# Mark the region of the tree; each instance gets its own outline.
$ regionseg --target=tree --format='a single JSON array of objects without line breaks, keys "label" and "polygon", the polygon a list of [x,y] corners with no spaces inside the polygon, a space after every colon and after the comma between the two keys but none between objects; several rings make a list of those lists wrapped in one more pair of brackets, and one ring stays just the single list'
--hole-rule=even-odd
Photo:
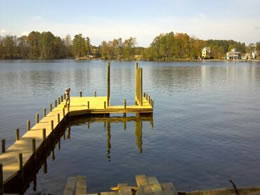
[{"label": "tree", "polygon": [[55,36],[50,32],[42,32],[40,35],[39,42],[40,54],[40,58],[45,59],[50,59],[55,57],[56,56],[55,49]]},{"label": "tree", "polygon": [[39,58],[40,56],[40,43],[39,45],[40,35],[42,35],[38,32],[32,31],[28,36],[29,52],[29,58]]},{"label": "tree", "polygon": [[85,42],[85,38],[82,37],[82,34],[78,34],[77,36],[76,34],[73,40],[73,54],[75,58],[76,56],[76,58],[85,56],[87,51]]}]

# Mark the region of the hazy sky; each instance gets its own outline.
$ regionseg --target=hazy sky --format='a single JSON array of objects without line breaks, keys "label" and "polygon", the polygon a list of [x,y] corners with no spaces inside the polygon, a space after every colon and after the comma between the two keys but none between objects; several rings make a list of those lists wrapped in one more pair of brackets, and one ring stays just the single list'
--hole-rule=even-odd
[{"label": "hazy sky", "polygon": [[131,36],[136,37],[138,45],[147,46],[150,44],[154,37],[162,33],[171,32],[183,32],[201,39],[231,39],[248,43],[253,42],[260,41],[260,0],[155,0],[64,0],[0,0],[0,35],[7,35],[5,34],[18,35],[27,34],[33,30],[40,31],[50,31],[57,35],[64,37],[69,34],[73,37],[76,33],[81,33],[85,36],[89,36],[91,40],[92,44],[99,45],[102,40],[110,40],[114,38],[128,38]]}]

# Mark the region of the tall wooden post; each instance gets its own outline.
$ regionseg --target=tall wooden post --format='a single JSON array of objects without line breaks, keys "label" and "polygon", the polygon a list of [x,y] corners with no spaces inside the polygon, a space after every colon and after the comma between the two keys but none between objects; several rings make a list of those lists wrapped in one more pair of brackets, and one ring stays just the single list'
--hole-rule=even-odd
[{"label": "tall wooden post", "polygon": [[19,128],[17,128],[16,131],[16,140],[17,142],[20,138],[19,133]]},{"label": "tall wooden post", "polygon": [[39,123],[39,113],[36,113],[36,123]]},{"label": "tall wooden post", "polygon": [[110,104],[110,62],[108,62],[107,67],[107,106],[111,105]]},{"label": "tall wooden post", "polygon": [[142,70],[144,69],[140,68],[140,103],[142,107],[143,105],[143,71]]},{"label": "tall wooden post", "polygon": [[138,73],[138,63],[136,63],[135,68],[135,98],[137,98],[137,94],[138,82],[138,75],[137,77]]}]

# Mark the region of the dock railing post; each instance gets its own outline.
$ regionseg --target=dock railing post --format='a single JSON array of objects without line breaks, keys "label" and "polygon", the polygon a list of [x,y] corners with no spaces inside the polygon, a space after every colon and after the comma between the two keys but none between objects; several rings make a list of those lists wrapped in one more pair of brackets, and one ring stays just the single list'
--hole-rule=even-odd
[{"label": "dock railing post", "polygon": [[46,108],[43,108],[43,116],[46,117]]},{"label": "dock railing post", "polygon": [[36,123],[39,123],[39,113],[36,113]]},{"label": "dock railing post", "polygon": [[90,102],[88,100],[87,105],[88,109],[90,109]]},{"label": "dock railing post", "polygon": [[80,97],[82,97],[82,91],[80,91]]},{"label": "dock railing post", "polygon": [[110,62],[108,62],[107,67],[107,106],[111,105],[110,104]]},{"label": "dock railing post", "polygon": [[104,109],[106,109],[106,101],[104,101]]},{"label": "dock railing post", "polygon": [[0,195],[3,195],[4,191],[3,178],[3,166],[4,165],[0,164]]},{"label": "dock railing post", "polygon": [[61,102],[63,102],[63,95],[61,95]]},{"label": "dock railing post", "polygon": [[6,145],[5,147],[6,143],[6,140],[4,139],[2,139],[2,153],[5,153],[6,151]]},{"label": "dock railing post", "polygon": [[19,153],[18,156],[18,160],[19,170],[22,174],[23,170],[23,157],[22,153]]},{"label": "dock railing post", "polygon": [[55,107],[57,107],[57,100],[55,100]]},{"label": "dock railing post", "polygon": [[42,129],[43,141],[47,140],[46,139],[46,129],[44,128]]},{"label": "dock railing post", "polygon": [[58,112],[57,117],[58,125],[60,122],[60,114]]},{"label": "dock railing post", "polygon": [[29,131],[31,129],[30,124],[30,120],[27,120],[27,131]]},{"label": "dock railing post", "polygon": [[65,117],[65,108],[63,108],[63,117]]},{"label": "dock railing post", "polygon": [[94,97],[98,96],[97,95],[96,91],[94,91]]},{"label": "dock railing post", "polygon": [[51,120],[51,129],[53,132],[54,128],[54,122],[55,121]]},{"label": "dock railing post", "polygon": [[19,133],[19,128],[17,128],[16,131],[16,140],[17,142],[20,138]]},{"label": "dock railing post", "polygon": [[52,104],[50,104],[49,107],[50,113],[52,110]]}]

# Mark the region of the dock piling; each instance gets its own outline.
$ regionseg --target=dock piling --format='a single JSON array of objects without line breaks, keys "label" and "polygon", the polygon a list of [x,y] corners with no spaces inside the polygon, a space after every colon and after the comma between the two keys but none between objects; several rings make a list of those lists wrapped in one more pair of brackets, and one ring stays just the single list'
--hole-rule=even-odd
[{"label": "dock piling", "polygon": [[52,110],[52,104],[50,104],[49,107],[50,113]]},{"label": "dock piling", "polygon": [[57,107],[57,100],[55,100],[55,107]]},{"label": "dock piling", "polygon": [[44,137],[42,137],[45,142],[46,138],[46,129],[44,127],[42,130],[42,136]]},{"label": "dock piling", "polygon": [[88,109],[90,109],[90,102],[88,100],[87,105]]},{"label": "dock piling", "polygon": [[22,153],[19,153],[18,155],[18,159],[19,171],[23,172],[23,157]]},{"label": "dock piling", "polygon": [[2,139],[2,153],[5,153],[6,151],[6,140],[4,139]]},{"label": "dock piling", "polygon": [[94,97],[98,96],[97,95],[96,91],[94,91]]},{"label": "dock piling", "polygon": [[17,128],[16,131],[16,141],[18,141],[20,137],[19,134],[19,128]]},{"label": "dock piling", "polygon": [[30,124],[30,120],[27,120],[27,131],[29,131],[31,129]]},{"label": "dock piling", "polygon": [[82,91],[80,91],[80,97],[82,97]]},{"label": "dock piling", "polygon": [[61,94],[61,102],[63,102],[63,96]]},{"label": "dock piling", "polygon": [[43,116],[46,117],[46,108],[43,108]]},{"label": "dock piling", "polygon": [[58,99],[58,106],[61,102],[61,100],[59,96]]},{"label": "dock piling", "polygon": [[104,101],[104,109],[106,109],[106,101]]},{"label": "dock piling", "polygon": [[39,123],[39,113],[36,113],[36,123]]},{"label": "dock piling", "polygon": [[63,117],[65,117],[65,108],[63,108]]},{"label": "dock piling", "polygon": [[57,117],[58,125],[60,122],[60,114],[58,112]]},{"label": "dock piling", "polygon": [[54,122],[55,121],[51,120],[51,129],[53,132],[54,128]]}]

